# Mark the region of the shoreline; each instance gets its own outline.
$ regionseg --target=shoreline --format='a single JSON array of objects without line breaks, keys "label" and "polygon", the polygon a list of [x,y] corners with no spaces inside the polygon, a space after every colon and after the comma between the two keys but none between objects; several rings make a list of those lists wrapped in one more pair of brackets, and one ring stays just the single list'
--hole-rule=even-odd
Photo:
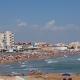
[{"label": "shoreline", "polygon": [[[3,55],[0,55],[0,64],[8,64],[20,62],[26,61],[39,60],[43,60],[56,57],[61,57],[70,56],[79,55],[80,54],[80,50],[79,52],[68,52],[64,51],[66,52],[43,52],[43,53],[42,55],[40,51],[37,55],[36,53],[32,54],[28,53],[30,54],[26,53],[21,53],[23,52],[19,53],[17,53],[13,54],[15,53],[11,54],[7,54],[7,53]],[[39,53],[40,53],[40,54],[39,55]],[[46,53],[46,54],[45,55],[45,53]]]}]

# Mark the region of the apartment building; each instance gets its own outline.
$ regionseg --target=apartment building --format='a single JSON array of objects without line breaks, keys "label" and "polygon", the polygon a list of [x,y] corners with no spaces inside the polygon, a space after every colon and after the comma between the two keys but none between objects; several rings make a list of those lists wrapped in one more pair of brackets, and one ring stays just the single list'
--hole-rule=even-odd
[{"label": "apartment building", "polygon": [[14,35],[11,31],[7,31],[5,32],[1,32],[0,35],[0,49],[9,49],[14,47]]},{"label": "apartment building", "polygon": [[5,43],[4,40],[5,42],[4,37],[4,32],[0,32],[0,50],[5,48]]},{"label": "apartment building", "polygon": [[9,48],[13,48],[14,46],[14,33],[13,33],[10,31],[6,31],[5,34],[5,39],[4,37],[5,41],[5,42],[7,49]]}]

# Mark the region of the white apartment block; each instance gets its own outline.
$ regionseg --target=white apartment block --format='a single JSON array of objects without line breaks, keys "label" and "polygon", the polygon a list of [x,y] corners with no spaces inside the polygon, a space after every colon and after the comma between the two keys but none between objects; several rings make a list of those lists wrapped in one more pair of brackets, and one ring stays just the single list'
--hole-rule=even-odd
[{"label": "white apartment block", "polygon": [[14,35],[11,31],[7,31],[5,32],[1,32],[0,35],[0,49],[9,49],[14,47]]},{"label": "white apartment block", "polygon": [[5,34],[5,40],[6,46],[7,48],[11,48],[14,47],[14,34],[12,32],[8,31],[6,31]]},{"label": "white apartment block", "polygon": [[0,32],[0,50],[5,48],[4,45],[5,45],[4,40],[5,42],[4,37],[4,33],[2,32]]}]

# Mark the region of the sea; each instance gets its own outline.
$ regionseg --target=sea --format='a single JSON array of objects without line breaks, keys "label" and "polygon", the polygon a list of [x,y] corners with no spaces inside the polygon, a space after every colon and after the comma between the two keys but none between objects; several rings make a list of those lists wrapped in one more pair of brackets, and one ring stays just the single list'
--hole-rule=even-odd
[{"label": "sea", "polygon": [[0,64],[0,75],[6,75],[15,74],[15,75],[19,74],[23,74],[27,75],[30,71],[39,71],[45,73],[80,73],[80,55],[68,56],[64,55],[66,56],[60,57],[55,57],[43,60],[39,60],[27,61],[21,62],[10,64]]}]

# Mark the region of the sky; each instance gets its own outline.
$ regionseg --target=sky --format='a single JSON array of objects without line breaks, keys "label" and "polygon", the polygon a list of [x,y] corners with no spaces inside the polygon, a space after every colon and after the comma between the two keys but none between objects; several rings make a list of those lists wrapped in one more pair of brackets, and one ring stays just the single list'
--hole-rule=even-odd
[{"label": "sky", "polygon": [[0,0],[0,32],[7,31],[13,31],[11,32],[15,33],[15,40],[18,41],[39,41],[54,42],[52,43],[59,42],[67,42],[76,41],[80,41],[80,0]]}]

